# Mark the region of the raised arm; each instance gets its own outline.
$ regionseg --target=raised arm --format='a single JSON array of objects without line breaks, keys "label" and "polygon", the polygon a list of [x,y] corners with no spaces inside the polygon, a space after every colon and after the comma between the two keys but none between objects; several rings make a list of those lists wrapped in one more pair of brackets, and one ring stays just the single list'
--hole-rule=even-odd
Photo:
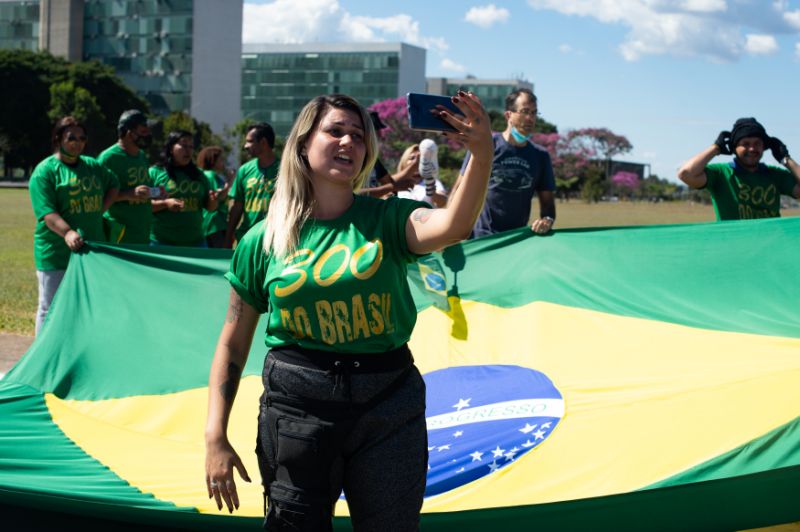
[{"label": "raised arm", "polygon": [[792,196],[795,198],[800,198],[800,165],[792,159],[785,144],[781,140],[776,137],[772,137],[769,143],[769,147],[774,158],[787,169],[789,170],[795,179],[795,185],[792,192]]},{"label": "raised arm", "polygon": [[444,109],[440,109],[440,116],[458,130],[444,133],[448,138],[462,143],[472,154],[463,175],[459,177],[459,185],[453,189],[446,207],[439,209],[417,209],[411,214],[406,225],[406,236],[409,250],[415,253],[422,254],[437,250],[467,238],[483,205],[490,176],[493,154],[490,120],[478,97],[473,94],[461,91],[451,99],[465,116],[459,117]]},{"label": "raised arm", "polygon": [[731,155],[730,144],[730,137],[731,133],[727,131],[722,131],[712,145],[697,154],[684,163],[680,168],[678,172],[678,177],[691,188],[696,189],[705,187],[707,182],[707,177],[705,171],[705,167],[712,159],[718,155]]},{"label": "raised arm", "polygon": [[251,482],[240,458],[228,440],[227,430],[230,414],[239,385],[241,375],[248,357],[250,347],[259,316],[258,312],[231,289],[229,310],[219,338],[210,372],[208,390],[209,394],[207,422],[205,431],[206,449],[206,484],[209,498],[214,497],[219,510],[224,500],[229,512],[239,508],[239,500],[233,474],[234,468],[238,470],[240,475],[245,481]]}]

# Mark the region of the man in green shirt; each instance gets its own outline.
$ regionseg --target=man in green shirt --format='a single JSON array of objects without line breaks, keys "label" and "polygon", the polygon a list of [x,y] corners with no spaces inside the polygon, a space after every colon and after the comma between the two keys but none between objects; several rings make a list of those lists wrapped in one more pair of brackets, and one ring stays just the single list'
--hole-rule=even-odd
[{"label": "man in green shirt", "polygon": [[152,212],[150,197],[152,182],[148,174],[148,161],[144,150],[152,143],[152,138],[145,115],[140,110],[129,110],[122,113],[118,122],[118,142],[101,153],[97,159],[103,166],[116,176],[120,184],[120,190],[115,201],[104,215],[104,227],[108,241],[113,243],[140,244],[147,245],[149,241]]},{"label": "man in green shirt", "polygon": [[[787,146],[777,138],[768,136],[763,126],[754,118],[742,118],[736,121],[731,131],[722,131],[713,144],[693,157],[680,168],[678,177],[693,189],[708,188],[714,205],[717,220],[733,220],[780,217],[780,194],[800,198],[800,165],[789,156]],[[768,166],[760,162],[766,148],[771,150],[773,157],[785,167]],[[734,160],[726,164],[708,164],[714,157],[721,154],[734,156]]]},{"label": "man in green shirt", "polygon": [[274,153],[275,133],[268,123],[256,123],[249,128],[246,135],[244,147],[252,159],[239,168],[228,196],[234,201],[230,209],[225,241],[225,247],[232,248],[234,236],[238,242],[253,225],[265,217],[274,188],[280,162]]}]

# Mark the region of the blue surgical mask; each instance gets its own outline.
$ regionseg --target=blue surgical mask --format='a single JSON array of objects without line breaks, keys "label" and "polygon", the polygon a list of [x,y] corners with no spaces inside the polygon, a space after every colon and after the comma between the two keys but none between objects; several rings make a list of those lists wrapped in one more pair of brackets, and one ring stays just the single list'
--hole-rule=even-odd
[{"label": "blue surgical mask", "polygon": [[511,130],[511,135],[515,142],[520,143],[525,143],[530,139],[531,135],[524,135],[517,130],[515,126],[512,125]]}]

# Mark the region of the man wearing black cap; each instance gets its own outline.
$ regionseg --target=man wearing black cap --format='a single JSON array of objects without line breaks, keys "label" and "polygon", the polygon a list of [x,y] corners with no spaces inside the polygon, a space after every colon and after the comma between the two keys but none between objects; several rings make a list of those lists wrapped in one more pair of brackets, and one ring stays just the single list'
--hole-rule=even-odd
[{"label": "man wearing black cap", "polygon": [[101,153],[97,159],[103,166],[116,176],[120,184],[120,190],[115,201],[104,215],[104,225],[108,240],[113,243],[140,244],[149,244],[152,216],[150,197],[152,183],[148,173],[148,160],[144,150],[153,142],[146,116],[141,111],[133,109],[122,112],[118,122],[118,142]]},{"label": "man wearing black cap", "polygon": [[[789,155],[785,144],[777,138],[768,136],[763,126],[754,118],[741,118],[735,122],[731,131],[722,131],[713,144],[690,159],[679,170],[678,177],[691,188],[698,189],[707,187],[711,195],[718,221],[775,217],[780,217],[780,194],[800,198],[800,166]],[[773,158],[785,167],[768,166],[760,162],[763,154],[768,147],[771,151]],[[729,163],[708,164],[714,157],[721,155],[734,155],[734,160]]]}]

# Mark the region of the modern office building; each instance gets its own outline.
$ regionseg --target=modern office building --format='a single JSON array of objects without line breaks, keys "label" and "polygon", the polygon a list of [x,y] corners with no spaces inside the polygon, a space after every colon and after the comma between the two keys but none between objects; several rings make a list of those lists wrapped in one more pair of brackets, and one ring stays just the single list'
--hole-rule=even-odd
[{"label": "modern office building", "polygon": [[[240,68],[243,0],[56,0],[18,1],[0,0],[0,11],[3,15],[0,25],[0,46],[7,48],[43,49],[72,61],[82,60],[98,60],[114,67],[117,73],[129,86],[150,103],[153,112],[164,115],[172,111],[184,111],[207,123],[217,132],[240,121],[241,76]],[[38,46],[31,48],[29,34],[38,37]]]},{"label": "modern office building", "polygon": [[432,94],[451,95],[460,90],[469,90],[477,95],[487,109],[501,112],[505,111],[505,97],[512,91],[523,88],[533,91],[533,84],[525,80],[513,79],[482,79],[471,77],[465,78],[427,78],[427,92]]},{"label": "modern office building", "polygon": [[39,13],[40,9],[38,1],[18,1],[0,0],[0,49],[18,49],[34,51],[39,49]]},{"label": "modern office building", "polygon": [[424,92],[426,49],[404,43],[243,44],[242,55],[242,82],[241,105],[243,118],[268,121],[280,135],[286,135],[302,107],[315,96],[328,93],[344,93],[354,97],[363,105],[368,106],[385,99],[402,96],[409,92]]}]

